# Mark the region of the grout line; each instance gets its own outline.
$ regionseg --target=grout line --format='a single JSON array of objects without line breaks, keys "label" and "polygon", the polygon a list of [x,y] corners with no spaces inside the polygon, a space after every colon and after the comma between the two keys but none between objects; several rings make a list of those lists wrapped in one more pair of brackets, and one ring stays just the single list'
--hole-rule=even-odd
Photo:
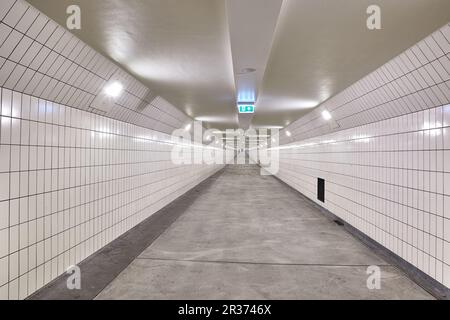
[{"label": "grout line", "polygon": [[[441,239],[438,235],[433,235],[430,231],[423,230],[409,222],[409,215],[406,220],[408,221],[404,222],[398,218],[390,217],[377,210],[371,208],[365,205],[360,204],[363,208],[369,209],[384,217],[388,217],[394,221],[405,225],[414,229],[423,232],[425,236],[425,234],[431,235],[441,240],[446,241],[443,236]],[[391,202],[402,206],[411,209],[415,209],[420,212],[426,213],[432,216],[441,217],[437,214],[436,214],[422,210],[397,202],[369,193],[349,187],[337,183],[329,182],[330,184],[334,184],[362,193],[369,195],[373,197],[382,199],[386,202]],[[352,199],[345,197],[330,190],[328,192],[353,203],[358,204],[357,202]],[[378,229],[382,229],[378,225],[362,217],[357,217],[366,223],[373,226]],[[399,240],[403,241],[401,238],[388,231],[382,230],[386,233],[394,237]],[[326,200],[331,203],[338,208],[345,209],[342,207],[334,201],[330,200]],[[421,249],[410,244],[414,248],[426,254],[429,254],[423,249]],[[439,261],[443,262],[446,265],[445,261],[435,258]],[[285,178],[286,180],[291,182],[291,179]],[[314,176],[309,175],[310,178]],[[289,169],[285,170],[293,171]],[[349,213],[353,215],[355,213]],[[301,180],[301,178],[297,178]]]},{"label": "grout line", "polygon": [[[309,263],[280,263],[262,262],[240,261],[213,260],[184,259],[157,258],[155,257],[139,257],[135,260],[144,260],[163,261],[184,262],[201,263],[224,264],[234,264],[257,265],[280,266],[301,266],[324,267],[368,267],[374,264],[331,264]],[[391,264],[376,264],[377,266],[390,267],[396,267]]]},{"label": "grout line", "polygon": [[446,288],[444,285],[425,273],[415,266],[364,233],[344,220],[340,218],[333,213],[290,185],[278,177],[274,176],[279,182],[300,196],[308,201],[314,206],[319,209],[323,215],[330,219],[337,220],[343,223],[343,227],[350,235],[358,240],[385,261],[393,264],[391,265],[402,271],[408,278],[437,299],[442,300],[450,300],[450,289]]},{"label": "grout line", "polygon": [[[120,236],[98,250],[94,252],[79,263],[82,273],[87,273],[83,268],[92,269],[92,262],[100,263],[104,263],[102,274],[113,274],[114,268],[119,264],[121,270],[106,283],[101,284],[101,290],[92,286],[86,291],[83,286],[82,292],[74,292],[66,289],[66,274],[62,274],[26,298],[27,300],[68,299],[93,299],[99,294],[130,264],[146,249],[151,246],[153,242],[157,240],[165,230],[184,214],[185,209],[181,209],[168,213],[167,211],[178,203],[192,202],[195,197],[197,190],[206,188],[210,183],[215,181],[215,178],[223,172],[223,168],[198,183],[189,190],[129,230],[125,232]],[[105,259],[102,255],[119,246],[123,244],[125,248],[119,247],[124,252],[130,252],[137,250],[127,260],[124,264],[120,264],[120,262],[113,259]],[[167,225],[161,227],[165,229],[149,230],[152,226],[158,223],[166,224],[165,219],[172,219],[177,217]],[[145,240],[149,241],[144,248],[135,248]],[[147,232],[147,234],[141,235],[137,233],[140,231]],[[138,239],[129,238],[133,235],[138,235]],[[82,281],[90,282],[89,278]],[[88,292],[94,290],[95,292]],[[95,275],[90,276],[95,277]]]}]

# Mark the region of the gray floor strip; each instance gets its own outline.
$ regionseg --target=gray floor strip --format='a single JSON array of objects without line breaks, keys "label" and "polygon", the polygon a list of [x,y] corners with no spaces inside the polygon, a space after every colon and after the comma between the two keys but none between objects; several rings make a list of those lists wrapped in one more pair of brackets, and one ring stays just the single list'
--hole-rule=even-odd
[{"label": "gray floor strip", "polygon": [[[319,209],[296,192],[272,177],[261,176],[258,166],[233,165],[226,168],[214,184],[191,205],[182,216],[95,298],[101,300],[193,300],[228,299],[232,300],[323,299],[421,299],[427,300],[433,297],[407,277],[399,268],[391,265],[385,266],[388,262],[347,232],[344,228],[322,214]],[[380,267],[380,288],[376,291],[368,286],[368,265]],[[210,210],[200,212],[199,207]]]},{"label": "gray floor strip", "polygon": [[354,237],[363,243],[387,262],[404,272],[409,278],[426,291],[437,299],[442,300],[450,300],[450,290],[443,285],[396,254],[383,246],[377,242],[335,215],[331,212],[310,199],[279,178],[274,176],[276,179],[299,195],[307,200],[316,207],[325,215],[330,219],[337,222],[348,232]]},{"label": "gray floor strip", "polygon": [[[173,259],[155,258],[139,257],[136,259],[142,260],[165,261],[184,262],[201,263],[224,264],[230,264],[253,265],[281,266],[298,266],[321,267],[368,267],[371,265],[365,264],[328,264],[306,263],[276,263],[262,262],[240,261],[213,260],[185,259]],[[393,266],[390,264],[379,264],[377,266],[382,267],[386,267]]]},{"label": "gray floor strip", "polygon": [[93,299],[110,283],[134,260],[147,248],[168,228],[174,223],[197,198],[204,191],[213,183],[222,172],[221,170],[198,185],[123,235],[89,257],[78,265],[81,270],[81,290],[71,290],[67,289],[67,281],[68,275],[64,274],[59,277],[29,297],[28,300],[89,300]]}]

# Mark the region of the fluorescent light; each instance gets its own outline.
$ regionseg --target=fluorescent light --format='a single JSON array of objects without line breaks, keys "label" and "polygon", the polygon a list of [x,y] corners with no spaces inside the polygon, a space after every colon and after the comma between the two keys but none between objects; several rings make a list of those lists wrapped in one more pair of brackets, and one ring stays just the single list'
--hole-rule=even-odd
[{"label": "fluorescent light", "polygon": [[291,135],[292,135],[290,131],[286,131],[286,136],[291,137]]},{"label": "fluorescent light", "polygon": [[322,116],[326,121],[327,119],[327,121],[332,119],[332,115],[331,114],[328,110],[324,110],[323,112],[322,110]]},{"label": "fluorescent light", "polygon": [[121,94],[123,90],[123,86],[120,82],[116,81],[112,83],[106,86],[105,85],[104,91],[106,94],[114,98],[117,98]]}]

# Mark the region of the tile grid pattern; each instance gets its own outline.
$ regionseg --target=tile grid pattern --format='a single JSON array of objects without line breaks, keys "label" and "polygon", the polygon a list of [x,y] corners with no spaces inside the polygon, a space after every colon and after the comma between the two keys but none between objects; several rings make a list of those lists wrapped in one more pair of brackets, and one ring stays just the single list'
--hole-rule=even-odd
[{"label": "tile grid pattern", "polygon": [[[293,187],[421,270],[450,288],[450,104],[405,115],[398,117],[305,140],[280,147],[280,169],[277,176]],[[324,204],[317,200],[317,178],[326,179],[326,199]]]},{"label": "tile grid pattern", "polygon": [[172,146],[169,135],[26,95],[2,88],[1,96],[0,153],[0,299],[23,299],[65,271],[67,267],[79,262],[142,221],[223,167],[212,165],[175,165],[171,159]]},{"label": "tile grid pattern", "polygon": [[[450,80],[450,25],[446,25],[428,37],[325,103],[317,109],[292,124],[280,133],[280,169],[278,177],[438,281],[450,288]],[[317,178],[324,178],[326,182],[326,200],[323,204],[317,200]],[[322,110],[328,110],[334,119],[328,123],[321,116]],[[291,133],[291,138],[286,135],[287,130]]]},{"label": "tile grid pattern", "polygon": [[[446,25],[370,74],[361,80],[325,102],[322,105],[282,130],[280,134],[280,142],[284,144],[294,141],[299,141],[337,131],[383,120],[418,111],[443,105],[450,101],[450,25]],[[333,117],[333,121],[329,122],[323,119],[321,115],[323,110],[328,110]],[[286,135],[286,131],[291,132],[291,138]]]},{"label": "tile grid pattern", "polygon": [[[192,120],[176,108],[162,98],[153,94],[150,90],[109,60],[98,53],[60,26],[23,0],[2,0],[0,4],[0,87],[6,88],[50,101],[88,111],[162,132],[170,133],[175,129],[180,128]],[[121,81],[125,88],[124,93],[109,112],[105,112],[92,107],[92,103],[104,86],[113,76]]]},{"label": "tile grid pattern", "polygon": [[[0,299],[23,299],[63,273],[68,267],[81,261],[142,221],[223,167],[214,165],[176,165],[171,160],[172,143],[170,134],[176,129],[183,127],[192,120],[161,97],[157,96],[131,76],[24,1],[20,0],[1,0],[0,8]],[[124,91],[111,110],[106,112],[93,108],[92,103],[111,79],[119,79],[124,86]],[[195,152],[202,152],[206,146],[198,146]]]}]

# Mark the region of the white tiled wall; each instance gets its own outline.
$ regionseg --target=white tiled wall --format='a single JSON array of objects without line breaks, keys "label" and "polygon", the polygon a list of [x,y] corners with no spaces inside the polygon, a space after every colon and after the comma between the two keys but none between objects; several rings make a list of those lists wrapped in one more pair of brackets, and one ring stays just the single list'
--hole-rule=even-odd
[{"label": "white tiled wall", "polygon": [[[283,146],[280,151],[280,169],[278,177],[299,191],[440,282],[450,288],[450,105],[447,105],[398,117],[391,119]],[[324,203],[317,200],[317,178],[326,179],[326,198]]]},{"label": "white tiled wall", "polygon": [[79,262],[143,220],[218,170],[222,166],[190,165],[174,165],[170,158],[172,147],[169,135],[11,91],[7,89],[1,89],[0,151],[0,298],[24,298],[65,271],[68,266]]},{"label": "white tiled wall", "polygon": [[[320,108],[300,119],[281,132],[280,163],[279,178],[440,282],[450,288],[450,55],[450,27],[447,25],[340,94],[324,103]],[[323,204],[317,200],[317,178],[326,179],[326,200]],[[320,115],[325,108],[333,115],[333,121],[327,122]],[[293,134],[289,138],[285,131],[289,131]]]},{"label": "white tiled wall", "polygon": [[[151,215],[220,169],[221,165],[175,165],[171,160],[170,132],[193,121],[161,97],[155,95],[147,88],[107,59],[96,52],[64,29],[22,0],[0,0],[0,299],[23,299],[65,271],[68,266],[78,263]],[[93,107],[92,103],[112,77],[121,81],[125,90],[109,112],[103,112]]]}]

